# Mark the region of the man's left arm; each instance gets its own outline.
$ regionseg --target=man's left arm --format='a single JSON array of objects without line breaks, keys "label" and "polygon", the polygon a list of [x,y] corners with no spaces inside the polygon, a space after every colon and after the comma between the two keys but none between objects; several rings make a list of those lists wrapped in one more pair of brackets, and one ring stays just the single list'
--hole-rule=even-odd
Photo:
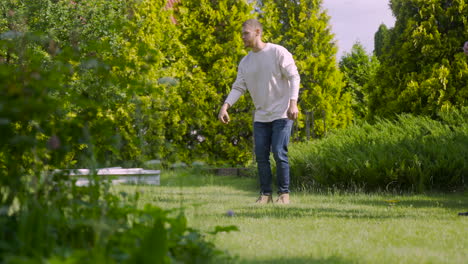
[{"label": "man's left arm", "polygon": [[298,117],[299,113],[297,105],[298,96],[300,83],[300,78],[298,73],[294,75],[293,75],[288,78],[289,81],[290,95],[289,107],[287,113],[288,118],[292,120],[296,120]]},{"label": "man's left arm", "polygon": [[287,115],[289,119],[294,120],[298,118],[299,113],[297,105],[300,83],[300,76],[297,69],[296,65],[291,53],[290,53],[285,49],[280,57],[280,65],[283,75],[288,79],[289,83],[289,97],[290,99],[289,103],[289,107],[287,111]]},{"label": "man's left arm", "polygon": [[297,105],[297,100],[290,99],[289,106],[287,113],[288,118],[292,120],[296,120],[298,117],[299,113]]}]

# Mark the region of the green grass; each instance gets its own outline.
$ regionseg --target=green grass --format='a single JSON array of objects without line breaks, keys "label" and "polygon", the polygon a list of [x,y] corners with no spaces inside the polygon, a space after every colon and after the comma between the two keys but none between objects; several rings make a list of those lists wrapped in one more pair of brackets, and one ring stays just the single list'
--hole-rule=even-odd
[{"label": "green grass", "polygon": [[[182,208],[187,216],[189,226],[208,232],[214,230],[215,226],[237,225],[239,231],[219,234],[212,237],[218,248],[228,251],[232,255],[237,256],[239,263],[468,263],[468,217],[457,216],[458,212],[468,211],[468,196],[463,194],[400,195],[329,192],[320,194],[303,192],[291,194],[292,204],[288,206],[254,204],[257,194],[256,179],[206,175],[188,171],[180,173],[166,172],[161,176],[161,186],[116,186],[119,191],[133,192],[137,190],[142,193],[140,202],[141,206],[148,203],[168,209],[175,209],[175,214]],[[225,213],[230,209],[236,214],[231,218]]]}]

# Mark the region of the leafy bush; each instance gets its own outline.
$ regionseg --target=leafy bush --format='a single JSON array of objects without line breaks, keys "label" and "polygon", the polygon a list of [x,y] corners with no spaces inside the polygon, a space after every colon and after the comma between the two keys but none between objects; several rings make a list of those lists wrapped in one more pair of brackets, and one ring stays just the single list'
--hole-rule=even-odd
[{"label": "leafy bush", "polygon": [[368,89],[369,95],[369,111],[370,117],[390,117],[395,114],[406,113],[428,115],[435,117],[439,111],[466,106],[468,86],[466,81],[468,77],[468,63],[461,47],[468,38],[468,21],[466,17],[468,10],[467,1],[463,0],[452,1],[438,0],[425,1],[413,0],[391,0],[389,5],[396,20],[394,27],[387,29],[381,26],[376,35],[376,52],[381,63],[372,82],[372,89]]},{"label": "leafy bush", "polygon": [[[135,206],[139,196],[111,194],[107,183],[94,178],[94,184],[88,187],[76,187],[67,175],[49,173],[55,169],[79,166],[92,168],[138,161],[166,142],[147,127],[142,127],[146,120],[138,119],[142,109],[149,109],[156,104],[172,104],[164,99],[165,85],[147,80],[156,80],[171,69],[157,45],[173,45],[164,38],[169,36],[164,23],[169,21],[169,12],[162,12],[165,1],[97,1],[39,0],[30,2],[8,0],[0,2],[0,106],[0,263],[168,263],[172,262],[203,263],[222,257],[222,253],[198,231],[188,227],[184,216],[170,217],[171,212],[150,206],[140,209]],[[169,122],[160,117],[159,112],[148,117],[153,127]],[[136,11],[149,12],[152,16],[146,20]],[[145,145],[145,139],[156,143],[153,149]],[[157,100],[147,99],[157,93],[161,93]],[[181,98],[168,96],[179,104]],[[223,228],[217,230],[229,231],[233,227]],[[162,23],[159,28],[150,23]],[[148,32],[157,39],[149,39]]]},{"label": "leafy bush", "polygon": [[444,190],[466,186],[465,177],[468,173],[468,108],[464,108],[460,111],[454,111],[450,113],[440,113],[438,120],[433,120],[427,117],[417,117],[410,115],[401,115],[394,121],[380,119],[373,125],[368,123],[335,132],[321,140],[295,144],[290,147],[290,157],[292,180],[294,186],[310,187],[315,186],[361,187],[368,190],[396,188],[417,191],[422,191],[430,189]]},{"label": "leafy bush", "polygon": [[340,69],[343,73],[346,84],[343,90],[349,92],[352,98],[352,106],[354,114],[354,119],[364,119],[368,113],[367,105],[368,107],[368,92],[367,90],[374,75],[379,66],[379,61],[375,56],[371,56],[367,54],[365,49],[359,41],[353,45],[350,53],[346,53],[340,58],[339,65]]},{"label": "leafy bush", "polygon": [[[187,226],[187,220],[181,212],[177,217],[170,217],[173,212],[149,205],[141,209],[137,209],[138,194],[132,195],[125,193],[113,194],[106,183],[97,181],[92,185],[85,187],[79,187],[61,182],[41,189],[48,195],[35,193],[38,199],[29,199],[16,208],[12,207],[0,216],[0,253],[3,263],[39,263],[46,259],[52,263],[207,263],[230,260],[229,256],[219,250],[198,231]],[[236,227],[216,227],[212,234],[222,231],[236,230]]]}]

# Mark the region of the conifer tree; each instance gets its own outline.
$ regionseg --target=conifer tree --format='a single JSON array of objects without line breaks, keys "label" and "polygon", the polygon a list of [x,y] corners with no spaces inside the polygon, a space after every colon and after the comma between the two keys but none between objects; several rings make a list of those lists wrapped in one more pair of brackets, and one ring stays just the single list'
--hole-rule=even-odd
[{"label": "conifer tree", "polygon": [[339,63],[340,70],[344,75],[345,84],[344,91],[350,93],[352,97],[352,105],[355,118],[360,119],[365,118],[367,114],[367,106],[368,102],[367,97],[367,88],[371,85],[370,82],[374,75],[379,65],[379,63],[376,57],[368,55],[362,44],[360,42],[356,42],[353,46],[350,53],[346,53],[341,59]]},{"label": "conifer tree", "polygon": [[374,55],[378,58],[380,59],[383,54],[385,49],[385,44],[386,46],[389,42],[389,30],[385,24],[381,24],[379,27],[378,31],[375,33],[374,38]]},{"label": "conifer tree", "polygon": [[[325,131],[324,121],[320,119],[325,117],[326,129],[344,127],[350,123],[352,119],[351,98],[349,94],[343,91],[344,84],[342,75],[338,69],[335,57],[337,50],[330,28],[328,15],[322,8],[322,0],[291,1],[287,0],[263,0],[259,5],[259,11],[260,20],[264,24],[265,40],[285,47],[292,53],[297,65],[301,78],[301,86],[299,104],[302,113],[313,112],[315,121],[315,134],[322,135]],[[299,127],[304,126],[304,114],[299,121]],[[305,131],[301,130],[299,137],[304,139]]]},{"label": "conifer tree", "polygon": [[466,106],[468,97],[468,66],[466,57],[463,53],[461,48],[468,37],[468,5],[466,0],[429,0],[425,1],[413,0],[392,0],[390,6],[396,19],[395,27],[391,29],[381,56],[381,66],[376,77],[379,81],[370,95],[370,111],[373,116],[389,116],[399,113],[407,112],[434,116],[439,111]]},{"label": "conifer tree", "polygon": [[[252,160],[252,104],[248,94],[244,96],[230,109],[231,121],[229,125],[224,125],[216,119],[218,111],[230,91],[237,74],[237,66],[241,59],[246,54],[241,37],[242,22],[252,17],[252,6],[245,1],[231,0],[194,0],[190,1],[181,1],[176,8],[177,27],[181,30],[180,40],[188,48],[188,55],[194,59],[196,68],[204,74],[204,83],[198,86],[186,87],[184,94],[183,112],[187,115],[192,136],[200,141],[194,144],[201,156],[208,156],[216,163],[229,163],[233,165],[243,164]],[[195,118],[192,116],[194,111],[201,111],[200,117]],[[194,105],[188,105],[184,102],[193,102]]]},{"label": "conifer tree", "polygon": [[[41,81],[34,82],[41,97],[33,96],[39,102],[57,100],[54,104],[45,104],[56,113],[50,117],[46,111],[31,111],[31,115],[39,115],[53,132],[60,135],[62,150],[67,150],[68,161],[81,167],[88,166],[86,159],[92,154],[97,166],[134,165],[135,161],[158,158],[171,162],[190,159],[191,155],[201,154],[187,149],[195,140],[186,140],[192,129],[186,125],[190,118],[201,120],[206,114],[201,115],[193,101],[185,101],[184,92],[193,91],[209,95],[202,88],[203,75],[178,39],[180,31],[171,21],[171,10],[167,10],[165,0],[125,1],[60,1],[42,0],[26,5],[21,2],[10,0],[0,3],[0,29],[5,36],[26,36],[15,49],[5,48],[12,40],[5,38],[0,39],[0,65],[5,75],[9,76],[18,62],[16,52],[36,58],[33,63],[40,64],[37,76],[41,76]],[[0,105],[4,100],[25,108],[28,106],[17,102],[6,96],[1,96]],[[22,46],[34,51],[33,55],[23,52]],[[49,72],[53,72],[54,79],[47,79]],[[185,112],[181,106],[194,109]],[[1,80],[6,81],[14,83],[14,78]],[[64,62],[64,66],[53,66]],[[21,117],[27,121],[28,115]],[[91,151],[92,145],[98,146]],[[9,61],[5,65],[3,58]]]}]

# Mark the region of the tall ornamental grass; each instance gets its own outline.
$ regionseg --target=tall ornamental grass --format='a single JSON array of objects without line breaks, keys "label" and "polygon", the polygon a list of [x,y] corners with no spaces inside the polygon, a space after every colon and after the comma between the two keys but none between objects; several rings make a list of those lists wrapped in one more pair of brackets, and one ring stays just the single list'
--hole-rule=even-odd
[{"label": "tall ornamental grass", "polygon": [[336,187],[353,188],[357,187],[367,190],[375,190],[379,189],[416,191],[421,192],[427,190],[450,190],[466,187],[465,177],[468,173],[468,108],[464,108],[460,111],[440,113],[436,120],[424,116],[400,115],[394,120],[379,120],[374,124],[365,123],[332,133],[324,139],[295,144],[290,147],[290,157],[292,180],[293,184],[302,188],[319,187]]}]

